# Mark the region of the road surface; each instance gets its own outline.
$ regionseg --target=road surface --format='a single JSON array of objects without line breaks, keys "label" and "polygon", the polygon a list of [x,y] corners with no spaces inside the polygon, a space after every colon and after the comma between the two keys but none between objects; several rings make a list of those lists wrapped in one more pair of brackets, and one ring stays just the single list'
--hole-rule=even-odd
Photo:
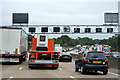
[{"label": "road surface", "polygon": [[14,78],[12,79],[17,78],[56,78],[60,79],[63,78],[67,78],[71,79],[69,78],[76,80],[80,78],[84,78],[88,79],[93,78],[100,78],[105,79],[103,78],[108,78],[110,79],[111,77],[111,80],[114,78],[118,79],[118,75],[110,72],[106,75],[103,75],[102,72],[96,72],[98,73],[90,72],[84,75],[81,74],[79,70],[79,72],[75,72],[75,68],[74,63],[75,61],[74,58],[72,62],[60,62],[60,65],[58,69],[52,69],[48,67],[46,68],[34,69],[30,69],[29,70],[28,65],[27,61],[26,61],[21,64],[13,65],[15,64],[11,65],[0,65],[0,68],[2,68],[2,78],[6,78],[8,80]]}]

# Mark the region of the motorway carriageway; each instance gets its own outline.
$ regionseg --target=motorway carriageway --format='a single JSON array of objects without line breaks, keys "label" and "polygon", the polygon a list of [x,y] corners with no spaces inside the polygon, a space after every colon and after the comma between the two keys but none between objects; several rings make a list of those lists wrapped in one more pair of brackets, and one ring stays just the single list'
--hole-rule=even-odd
[{"label": "motorway carriageway", "polygon": [[60,64],[59,68],[55,70],[56,69],[46,68],[34,69],[30,69],[29,70],[27,61],[23,62],[22,64],[12,65],[2,65],[1,63],[0,68],[1,69],[2,67],[2,78],[7,78],[7,80],[11,80],[13,77],[13,79],[16,78],[60,78],[58,79],[63,78],[67,78],[77,80],[79,78],[104,78],[102,79],[107,78],[111,78],[111,80],[114,78],[116,78],[117,80],[118,76],[120,77],[120,75],[116,74],[116,73],[109,72],[107,75],[103,75],[102,72],[96,72],[98,73],[92,72],[90,72],[84,75],[81,74],[79,70],[79,72],[75,72],[75,66],[74,64],[75,60],[74,57],[72,62],[60,62]]}]

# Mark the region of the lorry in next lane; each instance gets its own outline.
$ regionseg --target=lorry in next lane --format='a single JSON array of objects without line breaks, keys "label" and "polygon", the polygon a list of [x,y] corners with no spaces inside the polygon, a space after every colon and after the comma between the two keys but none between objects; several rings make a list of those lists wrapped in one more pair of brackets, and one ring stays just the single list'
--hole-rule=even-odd
[{"label": "lorry in next lane", "polygon": [[52,68],[57,69],[59,65],[59,56],[60,52],[54,50],[54,39],[47,38],[49,37],[47,35],[35,34],[35,35],[32,41],[32,50],[28,52],[30,53],[29,58],[29,62],[28,60],[29,63],[28,64],[29,68],[34,68],[38,67],[42,65],[48,65],[46,66],[50,65]]},{"label": "lorry in next lane", "polygon": [[0,62],[7,63],[11,62],[20,63],[25,60],[26,60],[27,53],[27,49],[28,45],[27,47],[28,36],[26,32],[21,28],[15,28],[1,27],[0,30]]}]

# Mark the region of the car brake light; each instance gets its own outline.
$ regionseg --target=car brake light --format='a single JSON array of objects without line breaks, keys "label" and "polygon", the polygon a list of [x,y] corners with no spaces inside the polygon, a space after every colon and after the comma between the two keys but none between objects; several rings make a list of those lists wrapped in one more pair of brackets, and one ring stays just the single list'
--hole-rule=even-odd
[{"label": "car brake light", "polygon": [[85,62],[89,62],[89,60],[88,59],[84,59]]},{"label": "car brake light", "polygon": [[108,59],[106,59],[105,62],[108,62]]}]

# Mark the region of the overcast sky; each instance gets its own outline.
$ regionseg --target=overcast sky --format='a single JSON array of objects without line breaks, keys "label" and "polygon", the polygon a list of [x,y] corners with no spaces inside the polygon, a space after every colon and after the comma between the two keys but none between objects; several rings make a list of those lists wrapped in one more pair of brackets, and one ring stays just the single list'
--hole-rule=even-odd
[{"label": "overcast sky", "polygon": [[[17,0],[19,1],[13,0],[2,0],[0,3],[1,6],[0,9],[3,12],[1,13],[0,14],[0,25],[11,25],[12,23],[12,13],[29,13],[29,24],[35,24],[33,25],[42,24],[71,24],[88,25],[100,25],[104,24],[104,13],[107,12],[118,12],[118,1],[120,0]],[[104,35],[107,37],[101,37],[103,38],[107,38],[111,36],[112,35]],[[93,36],[92,34],[91,36]],[[95,36],[94,37],[95,39]]]}]

